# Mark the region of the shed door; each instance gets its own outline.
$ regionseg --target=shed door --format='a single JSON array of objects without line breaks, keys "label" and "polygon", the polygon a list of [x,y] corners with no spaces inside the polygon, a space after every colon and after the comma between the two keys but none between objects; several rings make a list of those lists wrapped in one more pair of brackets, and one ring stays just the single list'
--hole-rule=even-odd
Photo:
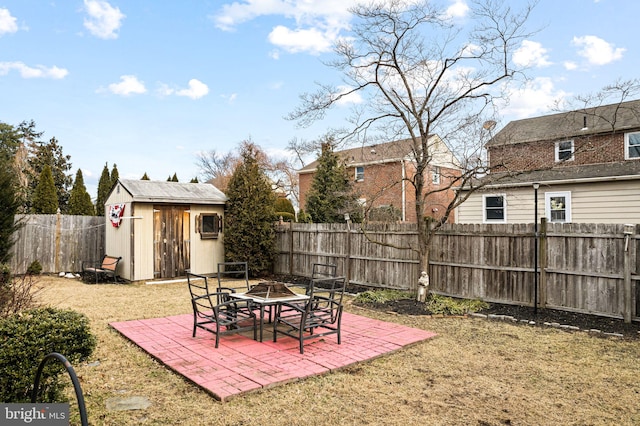
[{"label": "shed door", "polygon": [[172,278],[186,275],[186,269],[190,269],[190,211],[188,207],[182,206],[154,206],[154,278]]}]

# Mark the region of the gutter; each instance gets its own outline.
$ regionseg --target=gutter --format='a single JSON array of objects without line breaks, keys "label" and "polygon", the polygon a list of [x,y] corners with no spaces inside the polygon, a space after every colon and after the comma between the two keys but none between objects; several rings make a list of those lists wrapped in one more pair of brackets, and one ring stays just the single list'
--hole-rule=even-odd
[{"label": "gutter", "polygon": [[[621,176],[612,176],[600,177],[582,178],[547,180],[536,180],[535,183],[539,183],[542,185],[555,185],[579,183],[605,182],[612,181],[640,180],[640,175],[623,175]],[[489,184],[482,187],[484,188],[502,188],[525,187],[529,187],[535,182],[533,181],[524,182],[495,184]],[[455,190],[468,191],[469,189],[459,187]]]}]

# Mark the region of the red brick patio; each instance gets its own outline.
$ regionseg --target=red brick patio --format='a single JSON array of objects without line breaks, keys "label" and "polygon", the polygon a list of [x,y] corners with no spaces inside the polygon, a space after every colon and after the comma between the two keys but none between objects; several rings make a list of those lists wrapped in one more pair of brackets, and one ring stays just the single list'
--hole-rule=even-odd
[{"label": "red brick patio", "polygon": [[189,314],[167,317],[110,323],[112,327],[170,369],[180,374],[209,393],[218,400],[224,401],[241,394],[325,373],[396,351],[406,346],[432,338],[435,333],[359,316],[344,312],[342,320],[342,343],[338,346],[335,335],[305,341],[305,353],[300,355],[298,341],[285,336],[279,336],[276,343],[272,342],[271,326],[265,325],[264,342],[260,343],[244,335],[221,335],[219,349],[214,348],[214,335],[199,329],[196,338],[192,337],[193,316]]}]

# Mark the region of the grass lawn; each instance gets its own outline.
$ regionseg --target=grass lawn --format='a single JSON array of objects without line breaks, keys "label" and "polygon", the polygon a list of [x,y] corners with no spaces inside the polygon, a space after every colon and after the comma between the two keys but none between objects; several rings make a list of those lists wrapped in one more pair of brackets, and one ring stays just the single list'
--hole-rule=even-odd
[{"label": "grass lawn", "polygon": [[[155,285],[87,285],[75,280],[45,277],[39,282],[45,286],[40,298],[47,304],[61,308],[70,308],[87,314],[99,344],[89,364],[74,366],[83,387],[90,424],[101,425],[417,425],[640,425],[640,341],[593,337],[583,332],[573,333],[470,318],[434,318],[393,315],[347,305],[346,311],[439,333],[437,337],[385,357],[346,368],[338,372],[252,393],[221,403],[159,364],[108,326],[109,322],[190,313],[191,309],[186,283]],[[108,411],[104,405],[110,397],[145,396],[154,404],[146,410]]]}]

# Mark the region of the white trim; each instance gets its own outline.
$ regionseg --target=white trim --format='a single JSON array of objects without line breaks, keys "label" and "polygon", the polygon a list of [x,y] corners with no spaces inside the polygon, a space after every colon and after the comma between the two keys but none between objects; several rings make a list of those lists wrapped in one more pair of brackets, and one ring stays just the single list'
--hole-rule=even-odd
[{"label": "white trim", "polygon": [[[483,194],[482,203],[482,211],[483,223],[507,223],[507,200],[506,193],[502,193],[498,194]],[[486,214],[487,210],[486,203],[486,197],[502,197],[503,201],[503,207],[502,205],[503,213],[503,220],[488,219]]]},{"label": "white trim", "polygon": [[624,134],[624,156],[625,160],[635,160],[640,159],[640,157],[633,157],[629,156],[630,147],[629,142],[629,135],[638,134],[640,135],[640,132],[628,132]]},{"label": "white trim", "polygon": [[[574,144],[574,140],[570,139],[572,140],[567,140],[559,141],[555,143],[555,162],[575,161],[574,160],[575,149]],[[567,159],[563,160],[559,158],[560,148],[560,144],[566,143],[568,142],[572,143],[571,144],[571,157]]]},{"label": "white trim", "polygon": [[[545,213],[546,217],[549,222],[558,223],[571,223],[571,191],[563,191],[561,192],[545,192]],[[552,220],[551,213],[551,197],[564,197],[565,201],[564,209],[565,213],[565,221],[556,221]]]}]

